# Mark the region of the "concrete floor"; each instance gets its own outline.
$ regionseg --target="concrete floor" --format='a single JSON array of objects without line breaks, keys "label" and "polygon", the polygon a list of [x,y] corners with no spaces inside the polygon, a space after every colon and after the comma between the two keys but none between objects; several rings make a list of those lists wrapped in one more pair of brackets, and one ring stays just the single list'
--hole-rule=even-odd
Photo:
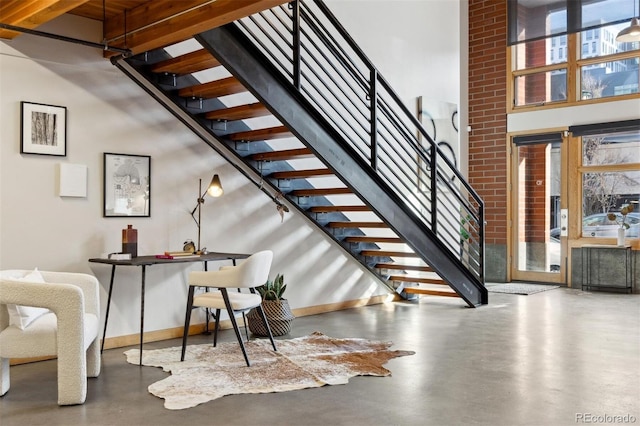
[{"label": "concrete floor", "polygon": [[[281,393],[227,396],[191,409],[173,411],[163,408],[163,401],[147,392],[147,386],[167,376],[159,368],[133,366],[125,362],[123,348],[104,351],[102,372],[99,378],[89,380],[87,401],[84,405],[64,407],[56,406],[56,361],[11,367],[11,390],[0,401],[0,423],[4,426],[22,425],[263,425],[571,425],[589,423],[624,423],[640,423],[640,295],[599,293],[561,288],[527,296],[490,293],[490,305],[475,309],[466,308],[460,300],[426,297],[416,302],[397,302],[295,319],[290,337],[301,336],[317,330],[334,337],[357,337],[394,341],[394,349],[414,350],[417,354],[392,360],[385,366],[393,372],[391,377],[355,377],[348,384]],[[144,345],[149,348],[180,345],[178,339]],[[221,334],[224,341],[233,341],[236,337],[228,329]],[[204,338],[194,336],[189,343],[202,343]]]}]

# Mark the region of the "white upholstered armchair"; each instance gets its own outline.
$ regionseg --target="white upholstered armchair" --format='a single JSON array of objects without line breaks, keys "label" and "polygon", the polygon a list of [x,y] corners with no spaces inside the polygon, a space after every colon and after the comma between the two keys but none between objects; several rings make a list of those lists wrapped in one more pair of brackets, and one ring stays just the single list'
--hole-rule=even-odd
[{"label": "white upholstered armchair", "polygon": [[[85,402],[87,390],[87,377],[97,377],[100,372],[101,363],[98,333],[99,329],[99,285],[96,278],[88,274],[59,272],[12,270],[0,271],[0,395],[4,395],[10,388],[9,358],[25,358],[51,356],[57,356],[58,394],[58,405],[81,404]],[[35,271],[39,279],[32,280]]]}]

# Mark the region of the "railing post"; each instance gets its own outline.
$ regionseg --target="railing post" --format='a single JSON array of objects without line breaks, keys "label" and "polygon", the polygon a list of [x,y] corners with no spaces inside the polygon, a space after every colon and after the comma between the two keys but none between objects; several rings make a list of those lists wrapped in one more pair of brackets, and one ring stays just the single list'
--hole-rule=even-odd
[{"label": "railing post", "polygon": [[301,65],[300,67],[301,59],[301,42],[300,19],[300,5],[299,0],[295,0],[290,3],[290,7],[292,8],[293,40],[292,39],[293,47],[293,84],[299,91],[301,87]]},{"label": "railing post", "polygon": [[429,161],[430,167],[431,198],[431,228],[434,234],[438,235],[437,214],[437,189],[438,185],[437,178],[437,149],[434,141],[432,143],[429,151],[430,155]]},{"label": "railing post", "polygon": [[377,102],[378,99],[377,94],[377,68],[371,68],[369,89],[370,107],[371,109],[370,114],[371,150],[371,165],[372,169],[377,171],[377,121],[378,123],[377,114],[378,105]]}]

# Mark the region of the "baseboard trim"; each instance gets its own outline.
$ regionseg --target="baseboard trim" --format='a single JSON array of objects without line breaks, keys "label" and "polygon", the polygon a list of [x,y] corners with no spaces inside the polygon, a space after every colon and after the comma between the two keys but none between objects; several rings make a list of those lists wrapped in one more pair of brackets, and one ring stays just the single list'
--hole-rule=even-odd
[{"label": "baseboard trim", "polygon": [[[319,314],[370,305],[380,304],[400,296],[388,294],[376,296],[369,298],[328,304],[296,309],[292,309],[294,316],[300,317]],[[144,342],[153,342],[173,339],[182,337],[183,333],[183,327],[177,327],[168,329],[146,332],[145,330],[144,338]],[[104,344],[104,349],[110,349],[138,345],[139,343],[139,334],[136,334],[107,338]],[[204,323],[191,325],[189,329],[189,335],[200,334],[204,332],[206,328]],[[228,329],[232,328],[230,320],[225,320],[220,322],[220,329]],[[213,330],[214,323],[211,322],[209,330]],[[239,321],[238,325],[243,325],[243,321]]]},{"label": "baseboard trim", "polygon": [[[314,315],[364,306],[380,304],[399,299],[398,294],[387,294],[368,298],[327,304],[295,309],[293,309],[294,316],[299,317]],[[183,327],[174,327],[174,328],[152,331],[145,331],[144,336],[144,343],[153,342],[173,339],[182,337],[183,333]],[[140,340],[139,333],[127,335],[107,338],[104,343],[104,349],[112,349],[139,345]],[[40,361],[55,359],[55,355],[47,357],[11,359],[10,365],[17,365]],[[191,325],[189,329],[189,335],[201,334],[206,330],[205,323]],[[225,320],[220,323],[220,329],[228,329],[232,328],[230,320]],[[213,323],[210,323],[210,330],[213,330]],[[242,321],[238,323],[241,325]]]}]

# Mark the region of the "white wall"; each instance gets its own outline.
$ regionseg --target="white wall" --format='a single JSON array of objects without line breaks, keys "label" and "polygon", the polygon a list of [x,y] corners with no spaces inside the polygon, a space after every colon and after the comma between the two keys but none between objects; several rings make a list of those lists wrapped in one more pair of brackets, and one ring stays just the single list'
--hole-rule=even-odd
[{"label": "white wall", "polygon": [[[299,214],[289,212],[282,223],[271,200],[105,59],[98,49],[22,34],[13,41],[0,41],[0,269],[33,268],[84,272],[96,275],[101,283],[103,319],[111,267],[88,263],[87,259],[120,250],[121,230],[131,223],[138,230],[140,255],[181,249],[185,239],[196,239],[196,228],[189,213],[196,203],[199,177],[208,182],[213,172],[220,174],[226,194],[220,198],[207,200],[203,207],[202,245],[213,251],[249,253],[268,248],[276,252],[271,274],[284,273],[289,286],[286,294],[293,308],[366,298],[386,291],[374,278]],[[399,91],[406,99],[426,94],[444,98],[458,92],[456,55],[444,49],[437,39],[416,40],[416,33],[406,30],[408,16],[412,25],[422,22],[415,14],[429,7],[451,6],[456,2],[358,2],[342,1],[329,4],[358,41],[375,41],[362,46],[373,61],[381,60],[381,69],[391,84],[400,83]],[[102,164],[104,152],[151,155],[151,218],[102,218]],[[198,265],[164,265],[147,268],[145,331],[179,327],[183,323],[187,272]],[[67,156],[59,157],[20,154],[20,100],[67,107]],[[107,337],[134,334],[139,330],[140,269],[118,268]],[[59,163],[88,165],[88,196],[84,198],[62,198],[57,195],[57,167]],[[64,16],[38,29],[99,42],[102,32],[97,22],[73,16]],[[437,16],[442,20],[423,25],[428,28],[436,24],[450,32],[457,24],[455,17]],[[385,51],[396,46],[394,60],[377,50]],[[407,65],[417,62],[416,70]]]},{"label": "white wall", "polygon": [[411,100],[421,95],[428,99],[455,103],[459,105],[460,85],[460,40],[459,21],[461,4],[459,0],[328,0],[326,2],[335,15],[384,77],[389,82],[402,99]]}]

